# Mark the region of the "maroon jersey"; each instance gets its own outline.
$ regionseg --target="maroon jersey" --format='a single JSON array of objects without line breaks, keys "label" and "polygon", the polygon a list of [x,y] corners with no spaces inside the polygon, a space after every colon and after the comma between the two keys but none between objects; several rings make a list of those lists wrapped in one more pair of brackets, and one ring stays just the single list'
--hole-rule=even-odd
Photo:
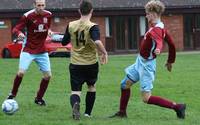
[{"label": "maroon jersey", "polygon": [[154,53],[155,49],[159,49],[161,52],[163,45],[163,41],[165,40],[167,43],[169,47],[169,50],[168,63],[174,63],[176,55],[175,46],[173,42],[171,37],[164,28],[164,25],[161,21],[154,26],[149,29],[146,33],[143,40],[142,40],[140,48],[140,54],[143,58],[148,59],[152,59],[156,58],[156,54]]},{"label": "maroon jersey", "polygon": [[34,9],[25,13],[21,18],[19,22],[14,28],[12,32],[16,34],[16,35],[20,35],[18,34],[21,33],[22,29],[27,28],[27,40],[25,46],[23,50],[25,52],[27,52],[31,54],[35,54],[42,53],[46,52],[45,45],[44,43],[48,34],[48,29],[50,28],[51,20],[52,15],[51,12],[44,10],[45,11],[41,14],[37,14],[35,11],[35,9]]}]

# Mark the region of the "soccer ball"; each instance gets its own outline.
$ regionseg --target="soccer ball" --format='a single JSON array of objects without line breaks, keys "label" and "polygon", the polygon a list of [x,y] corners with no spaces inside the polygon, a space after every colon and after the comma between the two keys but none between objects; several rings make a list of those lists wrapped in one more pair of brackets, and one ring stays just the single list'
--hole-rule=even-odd
[{"label": "soccer ball", "polygon": [[5,114],[9,115],[13,115],[18,109],[19,107],[18,108],[18,103],[13,99],[6,99],[2,104],[2,110]]}]

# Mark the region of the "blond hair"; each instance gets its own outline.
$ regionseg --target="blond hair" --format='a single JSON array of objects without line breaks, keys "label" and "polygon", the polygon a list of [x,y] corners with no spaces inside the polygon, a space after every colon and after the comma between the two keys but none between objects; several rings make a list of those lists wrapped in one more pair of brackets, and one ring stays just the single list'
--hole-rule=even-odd
[{"label": "blond hair", "polygon": [[35,4],[37,2],[46,2],[46,0],[35,0]]},{"label": "blond hair", "polygon": [[165,8],[165,5],[159,0],[151,0],[145,5],[145,9],[146,13],[153,12],[158,13],[156,14],[160,15],[164,12]]}]

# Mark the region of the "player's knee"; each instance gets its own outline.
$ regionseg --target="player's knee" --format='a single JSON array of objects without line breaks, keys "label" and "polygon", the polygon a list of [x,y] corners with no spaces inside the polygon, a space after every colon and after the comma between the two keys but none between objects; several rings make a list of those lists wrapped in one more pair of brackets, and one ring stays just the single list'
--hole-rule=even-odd
[{"label": "player's knee", "polygon": [[123,80],[122,79],[121,85],[121,89],[130,89],[133,83],[132,81],[126,78]]},{"label": "player's knee", "polygon": [[43,78],[46,80],[50,80],[51,76],[52,76],[51,73],[52,72],[44,72],[43,74]]},{"label": "player's knee", "polygon": [[80,98],[81,94],[81,91],[73,91],[72,90],[71,95],[78,95]]},{"label": "player's knee", "polygon": [[96,88],[95,85],[89,85],[88,87],[88,91],[91,92],[96,92]]},{"label": "player's knee", "polygon": [[17,74],[19,77],[23,77],[24,75],[24,73],[20,72]]},{"label": "player's knee", "polygon": [[122,90],[126,90],[130,89],[130,87],[121,87]]},{"label": "player's knee", "polygon": [[43,78],[46,80],[50,80],[51,76],[44,76]]},{"label": "player's knee", "polygon": [[150,94],[146,93],[142,95],[142,100],[144,103],[148,103],[149,97],[150,99]]},{"label": "player's knee", "polygon": [[23,77],[25,73],[25,71],[21,70],[19,70],[17,74],[19,77]]},{"label": "player's knee", "polygon": [[142,100],[144,103],[148,103],[148,98],[142,98]]}]

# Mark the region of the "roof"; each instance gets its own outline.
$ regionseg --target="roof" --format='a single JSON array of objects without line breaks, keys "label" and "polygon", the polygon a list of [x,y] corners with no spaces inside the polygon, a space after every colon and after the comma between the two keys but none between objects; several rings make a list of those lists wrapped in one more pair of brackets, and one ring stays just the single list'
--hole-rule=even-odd
[{"label": "roof", "polygon": [[[110,10],[117,9],[126,9],[143,8],[143,7],[148,0],[91,0],[95,9],[106,10],[112,9]],[[0,11],[25,10],[33,8],[33,1],[35,0],[1,0],[0,9]],[[79,4],[79,1],[81,0],[46,0],[47,5],[47,9],[54,10],[64,10],[77,9]],[[168,9],[169,8],[185,8],[200,7],[200,0],[160,0],[164,2]]]},{"label": "roof", "polygon": [[[91,0],[95,11],[94,15],[96,16],[100,16],[123,15],[139,15],[144,14],[144,5],[150,0]],[[10,17],[20,17],[22,13],[23,13],[33,8],[33,4],[34,0],[1,0],[0,9],[0,16],[1,18]],[[54,16],[75,16],[79,15],[77,9],[79,5],[80,0],[46,0],[47,5],[46,9],[51,11],[52,13],[53,11]],[[166,7],[166,9],[165,14],[184,13],[200,13],[200,0],[160,0],[165,3]]]}]

